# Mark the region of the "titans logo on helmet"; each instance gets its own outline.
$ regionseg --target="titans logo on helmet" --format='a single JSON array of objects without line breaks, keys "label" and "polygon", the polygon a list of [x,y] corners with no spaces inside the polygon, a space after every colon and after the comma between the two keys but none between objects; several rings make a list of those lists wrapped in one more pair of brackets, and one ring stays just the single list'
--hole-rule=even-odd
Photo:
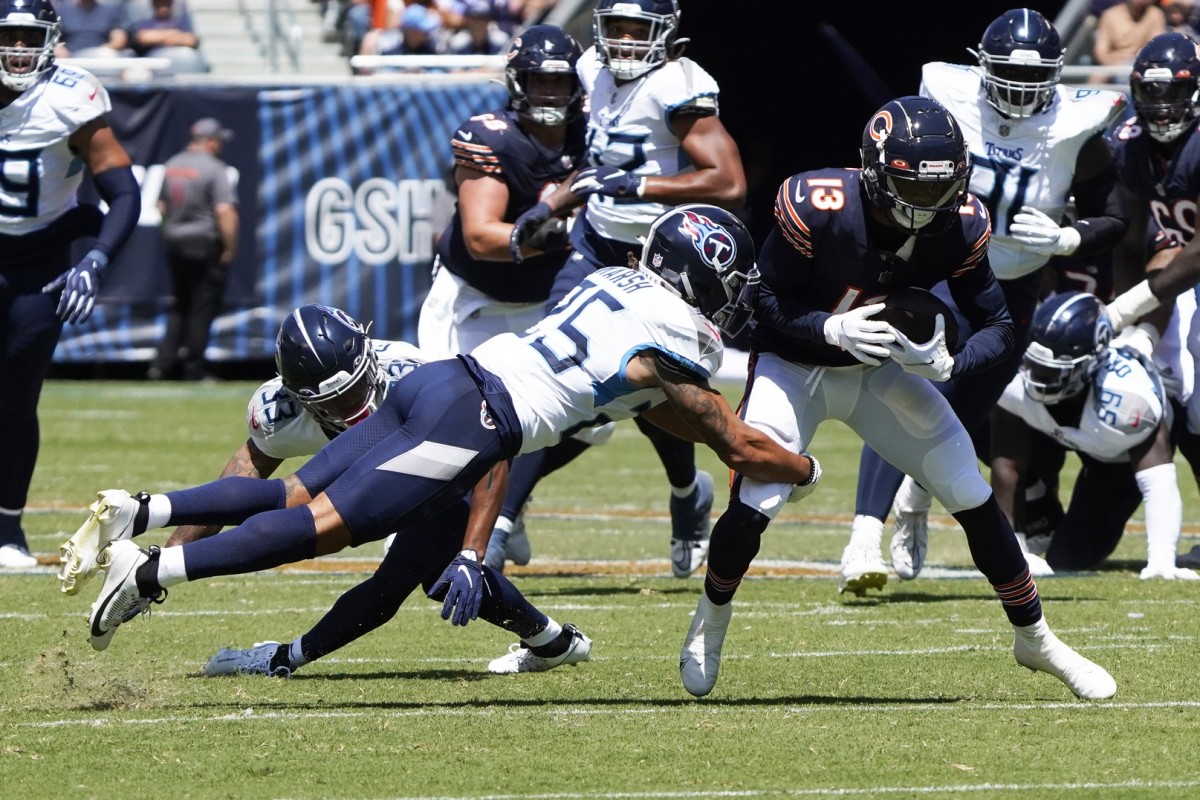
[{"label": "titans logo on helmet", "polygon": [[707,217],[689,210],[682,215],[679,230],[691,237],[693,245],[705,263],[711,265],[720,272],[730,267],[737,258],[737,245],[730,233]]}]

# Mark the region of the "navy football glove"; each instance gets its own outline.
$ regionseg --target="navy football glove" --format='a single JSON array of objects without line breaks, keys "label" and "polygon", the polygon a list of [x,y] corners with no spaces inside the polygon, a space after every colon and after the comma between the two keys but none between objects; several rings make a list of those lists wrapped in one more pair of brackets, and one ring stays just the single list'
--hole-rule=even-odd
[{"label": "navy football glove", "polygon": [[578,173],[570,188],[573,193],[582,196],[593,194],[599,194],[622,198],[641,196],[644,178],[615,167],[588,167]]},{"label": "navy football glove", "polygon": [[464,548],[446,568],[437,581],[426,594],[431,598],[436,599],[445,593],[441,618],[450,620],[452,625],[466,626],[470,621],[478,618],[484,590],[483,572],[476,551]]},{"label": "navy football glove", "polygon": [[108,264],[108,257],[98,250],[91,250],[76,266],[65,272],[42,289],[43,293],[51,293],[61,291],[56,313],[60,320],[74,324],[84,322],[90,317],[100,285],[101,277]]},{"label": "navy football glove", "polygon": [[547,203],[540,202],[523,213],[515,220],[510,236],[509,249],[515,263],[520,263],[524,260],[521,251],[521,247],[537,229],[551,218],[551,210]]}]

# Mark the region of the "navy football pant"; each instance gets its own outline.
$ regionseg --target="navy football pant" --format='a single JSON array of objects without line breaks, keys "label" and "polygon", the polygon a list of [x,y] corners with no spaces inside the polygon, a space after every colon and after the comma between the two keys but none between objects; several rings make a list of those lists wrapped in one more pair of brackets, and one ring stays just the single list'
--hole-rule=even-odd
[{"label": "navy football pant", "polygon": [[43,242],[43,248],[29,252],[29,237],[0,237],[0,375],[0,417],[6,424],[3,453],[0,463],[0,544],[26,545],[21,525],[21,515],[26,503],[39,449],[38,401],[62,327],[56,313],[59,296],[43,294],[40,289],[65,269],[69,258],[69,242],[62,244]]},{"label": "navy football pant", "polygon": [[[350,532],[353,546],[419,525],[427,525],[458,504],[492,466],[511,457],[520,444],[519,434],[501,432],[485,408],[484,394],[460,359],[427,363],[393,386],[381,407],[365,421],[336,437],[296,473],[313,497],[325,491]],[[276,481],[241,482],[226,479],[169,496],[172,500],[202,496],[209,499],[209,509],[190,502],[188,516],[173,513],[169,523],[242,524],[218,535],[182,546],[190,578],[240,573],[285,564],[313,535],[295,514],[306,509],[282,509],[283,498]],[[211,499],[221,486],[246,487],[225,517],[211,507]],[[461,541],[462,531],[440,524],[430,528]],[[269,547],[261,545],[266,535],[272,537]],[[501,410],[502,416],[511,416],[511,407]]]},{"label": "navy football pant", "polygon": [[[420,584],[428,591],[461,548],[469,512],[467,504],[460,501],[434,520],[399,532],[383,561],[371,577],[341,595],[330,610],[302,637],[302,651],[309,661],[323,657],[388,622]],[[547,617],[530,604],[504,576],[484,566],[485,588],[479,614],[479,618],[512,632],[522,639],[530,638],[546,628]]]}]

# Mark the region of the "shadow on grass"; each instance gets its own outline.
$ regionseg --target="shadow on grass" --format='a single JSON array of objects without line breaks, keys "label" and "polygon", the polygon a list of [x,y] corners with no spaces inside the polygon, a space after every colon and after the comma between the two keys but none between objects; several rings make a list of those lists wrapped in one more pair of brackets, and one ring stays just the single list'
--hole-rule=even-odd
[{"label": "shadow on grass", "polygon": [[[996,602],[995,597],[984,594],[939,594],[908,591],[895,592],[884,595],[860,597],[842,597],[839,602],[843,605],[851,607],[880,607],[892,604],[932,604],[946,602],[980,601],[985,602]],[[1064,593],[1054,593],[1052,579],[1047,579],[1038,585],[1040,599],[1051,603],[1058,602],[1110,602],[1111,598]]]},{"label": "shadow on grass", "polygon": [[[256,711],[280,712],[310,710],[327,712],[333,709],[397,711],[412,710],[428,711],[437,709],[450,710],[567,707],[571,709],[625,707],[632,708],[740,708],[805,706],[818,707],[856,707],[875,705],[950,705],[968,702],[971,697],[894,697],[814,695],[782,695],[731,698],[727,699],[679,697],[637,698],[584,698],[556,699],[499,697],[492,699],[453,701],[414,700],[410,701],[357,701],[319,702],[274,701],[264,698],[255,698]],[[224,708],[240,713],[245,707],[245,699],[240,702],[220,702],[188,704],[191,708],[217,710]],[[328,679],[334,676],[320,676]],[[345,676],[359,678],[365,676]]]}]

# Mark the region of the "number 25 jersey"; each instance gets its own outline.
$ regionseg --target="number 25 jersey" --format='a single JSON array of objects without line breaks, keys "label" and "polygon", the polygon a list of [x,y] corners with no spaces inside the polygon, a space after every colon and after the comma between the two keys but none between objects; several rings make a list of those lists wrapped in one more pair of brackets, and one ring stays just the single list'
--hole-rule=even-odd
[{"label": "number 25 jersey", "polygon": [[610,266],[589,275],[548,316],[523,334],[500,334],[470,352],[479,363],[503,381],[522,425],[522,454],[552,445],[577,431],[605,422],[629,418],[667,399],[661,387],[637,388],[628,381],[625,368],[634,356],[649,349],[680,370],[706,380],[718,370],[724,353],[720,333],[707,319],[645,272]]}]

